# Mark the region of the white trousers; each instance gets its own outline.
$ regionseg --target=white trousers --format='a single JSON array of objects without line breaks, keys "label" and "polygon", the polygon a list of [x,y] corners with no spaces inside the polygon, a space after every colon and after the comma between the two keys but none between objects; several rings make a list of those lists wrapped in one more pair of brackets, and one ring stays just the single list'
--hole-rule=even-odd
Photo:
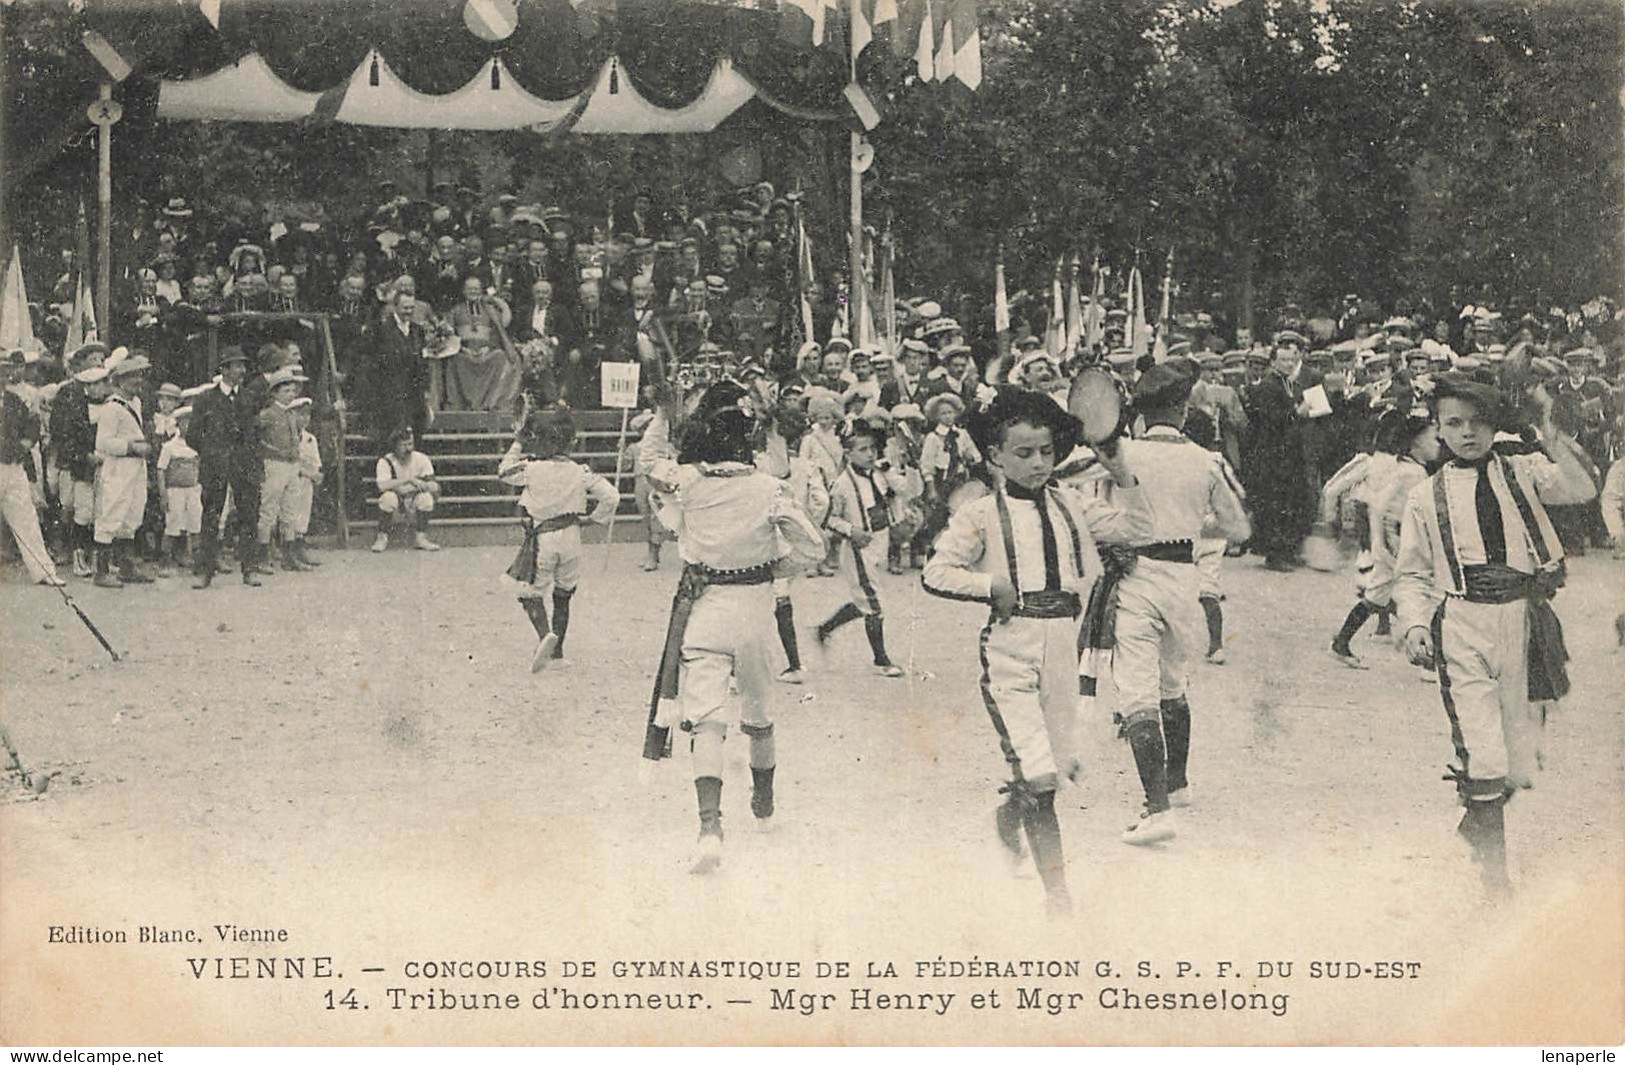
[{"label": "white trousers", "polygon": [[1198,598],[1201,576],[1195,565],[1142,558],[1137,559],[1134,571],[1123,579],[1119,587],[1119,605],[1116,621],[1116,644],[1112,656],[1112,677],[1119,694],[1118,714],[1130,721],[1133,715],[1160,712],[1160,701],[1184,696],[1190,660],[1206,651],[1205,619]]},{"label": "white trousers", "polygon": [[1036,791],[1055,790],[1060,775],[1074,776],[1077,768],[1078,672],[1078,621],[1070,618],[1041,619],[1014,617],[1004,624],[990,622],[982,631],[979,646],[981,665],[981,693],[1014,779],[1024,780]]},{"label": "white trousers", "polygon": [[680,701],[684,720],[692,724],[725,723],[725,709],[730,704],[729,678],[736,680],[740,702],[739,723],[753,727],[771,724],[775,684],[771,669],[767,640],[773,629],[767,622],[773,612],[773,591],[770,584],[754,585],[714,585],[707,587],[693,605],[681,647]]},{"label": "white trousers", "polygon": [[886,536],[883,530],[878,532],[866,547],[859,549],[848,539],[841,537],[832,538],[837,545],[837,570],[846,586],[850,602],[866,616],[883,614],[878,587],[875,580],[876,574],[883,570],[886,557]]},{"label": "white trousers", "polygon": [[1540,763],[1544,704],[1531,704],[1527,697],[1527,614],[1524,600],[1503,604],[1473,603],[1453,598],[1446,601],[1436,627],[1444,664],[1440,672],[1440,692],[1451,726],[1453,746],[1474,793],[1492,794],[1499,784],[1528,788]]}]

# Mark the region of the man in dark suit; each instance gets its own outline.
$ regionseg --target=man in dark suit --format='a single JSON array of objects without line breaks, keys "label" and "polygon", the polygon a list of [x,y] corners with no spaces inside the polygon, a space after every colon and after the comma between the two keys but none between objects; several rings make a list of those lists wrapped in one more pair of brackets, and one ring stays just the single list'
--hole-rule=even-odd
[{"label": "man in dark suit", "polygon": [[258,415],[244,389],[248,358],[239,347],[226,347],[219,356],[220,383],[195,397],[187,441],[199,454],[199,479],[202,489],[202,546],[197,558],[195,590],[209,589],[216,571],[220,519],[229,488],[236,515],[238,538],[238,555],[244,585],[259,587],[256,531],[258,523],[261,482],[263,478],[263,459],[259,444]]},{"label": "man in dark suit", "polygon": [[1266,568],[1285,572],[1297,567],[1299,547],[1314,516],[1314,488],[1307,481],[1304,453],[1303,423],[1307,412],[1294,379],[1304,339],[1294,331],[1285,330],[1274,337],[1274,352],[1269,369],[1258,383],[1245,391],[1244,404],[1249,426],[1246,465],[1248,477],[1247,490],[1254,517],[1254,548],[1264,555]]},{"label": "man in dark suit", "polygon": [[414,321],[415,296],[398,287],[391,295],[387,311],[375,324],[371,338],[371,359],[362,376],[363,382],[357,394],[361,404],[369,409],[374,432],[380,442],[380,453],[387,449],[389,436],[397,428],[405,426],[413,430],[415,439],[422,440],[429,420],[429,410],[426,398],[428,375],[423,354],[428,343],[423,327]]}]

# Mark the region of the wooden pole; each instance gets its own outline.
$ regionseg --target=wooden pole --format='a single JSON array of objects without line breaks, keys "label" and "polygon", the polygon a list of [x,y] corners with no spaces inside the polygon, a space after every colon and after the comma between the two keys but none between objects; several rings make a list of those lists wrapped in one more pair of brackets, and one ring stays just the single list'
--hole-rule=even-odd
[{"label": "wooden pole", "polygon": [[[98,169],[98,202],[99,214],[98,237],[98,285],[95,298],[98,331],[105,343],[113,337],[109,315],[110,305],[111,266],[110,254],[111,234],[111,146],[112,123],[98,125],[99,164]],[[111,102],[112,82],[103,81],[100,87],[100,101]]]},{"label": "wooden pole", "polygon": [[625,450],[629,426],[630,408],[623,407],[617,445],[615,474],[612,482],[618,495],[615,510],[611,512],[610,520],[606,528],[605,552],[603,570],[608,572],[613,545],[613,534],[620,504],[619,498]]},{"label": "wooden pole", "polygon": [[338,381],[335,352],[328,315],[323,314],[318,318],[325,353],[324,374],[326,381],[325,396],[328,409],[333,415],[336,426],[335,459],[335,492],[337,504],[336,532],[338,546],[342,549],[348,547],[349,537],[346,490],[347,435],[346,414]]},{"label": "wooden pole", "polygon": [[[5,255],[9,256],[13,242],[11,238],[9,208],[9,185],[8,176],[11,170],[10,165],[0,165],[0,249],[5,249]],[[6,53],[6,29],[10,5],[0,3],[0,101],[4,101],[8,95],[6,67],[3,58]],[[5,107],[0,103],[0,159],[9,163],[12,159],[5,124]]]},{"label": "wooden pole", "polygon": [[[848,176],[850,181],[849,294],[848,307],[849,323],[848,338],[855,345],[868,342],[873,338],[863,337],[864,306],[867,294],[864,278],[864,244],[862,190],[862,176],[857,165],[863,138],[861,133],[855,130],[849,134]],[[857,87],[856,60],[857,27],[862,16],[857,2],[848,3],[849,82]]]}]

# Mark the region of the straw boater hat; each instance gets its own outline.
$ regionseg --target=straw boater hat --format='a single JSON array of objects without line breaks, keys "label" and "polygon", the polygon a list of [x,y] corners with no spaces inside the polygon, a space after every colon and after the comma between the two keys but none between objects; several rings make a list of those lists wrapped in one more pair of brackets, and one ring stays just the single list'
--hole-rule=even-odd
[{"label": "straw boater hat", "polygon": [[963,414],[965,407],[963,399],[955,393],[949,392],[943,392],[930,397],[923,406],[923,413],[926,420],[932,423],[936,422],[938,409],[945,404],[953,406],[958,414]]}]

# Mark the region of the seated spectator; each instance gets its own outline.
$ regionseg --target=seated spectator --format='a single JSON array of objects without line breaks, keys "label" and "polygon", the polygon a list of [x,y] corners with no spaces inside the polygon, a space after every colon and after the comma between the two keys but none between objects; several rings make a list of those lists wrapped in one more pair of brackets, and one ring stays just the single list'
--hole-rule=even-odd
[{"label": "seated spectator", "polygon": [[428,538],[427,529],[440,489],[430,457],[415,449],[415,437],[411,429],[401,427],[389,436],[390,451],[378,460],[375,477],[379,492],[380,524],[371,549],[376,554],[388,549],[391,529],[395,524],[411,524],[414,529],[414,545],[417,550],[438,551],[440,546]]},{"label": "seated spectator", "polygon": [[446,371],[446,404],[450,409],[484,411],[505,409],[513,402],[518,390],[519,369],[509,355],[505,330],[511,322],[511,310],[501,298],[486,295],[485,286],[477,275],[470,274],[463,282],[463,301],[451,310],[450,319],[462,348],[449,359]]}]

